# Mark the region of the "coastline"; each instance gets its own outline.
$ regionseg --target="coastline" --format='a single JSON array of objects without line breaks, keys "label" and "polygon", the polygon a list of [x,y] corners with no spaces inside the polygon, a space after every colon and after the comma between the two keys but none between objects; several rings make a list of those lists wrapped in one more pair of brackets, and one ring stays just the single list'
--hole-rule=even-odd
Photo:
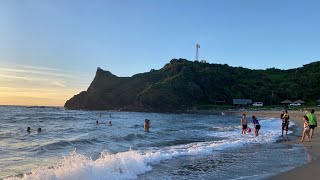
[{"label": "coastline", "polygon": [[[303,132],[297,132],[298,136],[293,135],[289,136],[289,141],[284,143],[291,144],[302,144],[305,148],[310,157],[308,157],[308,163],[301,166],[295,168],[286,172],[283,172],[274,176],[267,178],[268,179],[282,180],[291,179],[301,179],[305,178],[310,179],[315,179],[316,177],[320,177],[320,158],[319,160],[320,154],[320,140],[319,133],[320,129],[316,128],[312,139],[311,144],[305,140],[304,142],[300,142],[301,134]],[[228,112],[231,114],[235,114],[240,115],[244,113],[248,116],[254,115],[258,117],[270,117],[279,118],[281,111],[253,111],[247,110],[249,111],[235,112]],[[289,111],[290,118],[298,127],[303,127],[303,122],[302,117],[306,114],[301,111]],[[319,121],[319,112],[316,112],[317,118]]]},{"label": "coastline", "polygon": [[[164,159],[165,160],[170,160],[169,163],[158,163],[161,164],[170,164],[170,170],[166,168],[169,166],[160,166],[160,171],[156,171],[151,174],[144,170],[135,174],[139,175],[141,172],[141,179],[146,179],[154,177],[160,177],[161,174],[173,175],[179,179],[180,174],[170,173],[177,171],[169,171],[175,169],[179,170],[185,167],[191,167],[191,169],[186,169],[186,172],[193,171],[193,163],[197,162],[196,167],[199,171],[204,172],[205,177],[212,180],[212,176],[223,179],[232,179],[233,176],[224,177],[233,173],[242,178],[254,178],[273,179],[273,175],[277,176],[282,171],[281,167],[286,170],[299,166],[305,166],[308,161],[306,161],[309,156],[299,141],[300,132],[303,120],[299,121],[304,113],[297,111],[298,112],[289,111],[292,120],[297,122],[289,130],[294,132],[289,135],[290,141],[281,144],[281,139],[279,142],[279,115],[280,111],[270,111],[266,110],[260,111],[250,110],[241,112],[231,110],[217,113],[218,116],[211,116],[218,121],[211,121],[219,123],[217,125],[213,123],[208,123],[208,116],[186,115],[159,114],[155,113],[151,114],[145,114],[139,115],[127,113],[114,114],[112,118],[115,122],[114,126],[110,127],[102,126],[97,126],[93,123],[96,119],[101,120],[97,112],[83,112],[77,113],[72,111],[70,112],[60,109],[59,111],[48,109],[41,110],[47,115],[43,117],[43,113],[37,113],[39,109],[31,109],[19,108],[20,112],[15,108],[7,111],[10,116],[4,119],[9,123],[12,123],[12,119],[17,120],[13,122],[17,123],[14,127],[24,126],[26,124],[34,122],[34,118],[43,122],[38,125],[42,125],[44,130],[48,129],[53,126],[58,127],[58,131],[68,132],[66,138],[60,138],[65,140],[59,140],[52,142],[51,136],[47,136],[46,132],[41,135],[35,133],[31,133],[32,137],[26,141],[29,145],[32,141],[37,142],[40,137],[44,137],[49,140],[42,144],[37,145],[36,151],[30,151],[29,160],[35,168],[40,168],[40,165],[33,162],[47,162],[51,161],[50,157],[35,161],[33,157],[39,153],[44,153],[43,158],[45,154],[42,149],[48,149],[50,154],[53,152],[57,154],[53,156],[60,158],[62,153],[67,153],[67,157],[72,158],[72,155],[68,156],[70,152],[63,150],[76,146],[83,147],[79,154],[85,152],[89,153],[84,156],[93,156],[95,159],[101,157],[100,151],[105,148],[103,147],[97,151],[93,152],[91,151],[104,142],[107,144],[113,139],[114,133],[104,133],[108,130],[109,131],[117,130],[117,119],[121,127],[128,127],[123,132],[127,133],[115,135],[124,138],[115,138],[114,142],[118,143],[119,142],[129,142],[124,149],[125,144],[119,146],[120,151],[117,148],[116,144],[113,148],[113,152],[128,152],[129,146],[131,150],[131,144],[136,142],[140,143],[143,137],[152,143],[151,146],[144,146],[147,147],[161,147],[169,145],[169,152],[172,154],[181,154],[175,157],[182,157],[180,158],[174,158]],[[276,117],[277,119],[268,120],[263,123],[263,129],[262,138],[257,141],[252,138],[241,137],[240,133],[238,131],[239,124],[238,117],[243,113],[247,113],[249,119],[250,115],[255,115],[260,119],[265,119],[261,117]],[[143,136],[145,133],[141,132],[142,136],[137,136],[136,135],[136,130],[142,127],[137,125],[141,122],[141,116],[143,117],[147,116],[151,119],[164,119],[165,121],[158,122],[165,128],[159,129],[157,131],[162,133],[168,129],[167,136],[161,136],[157,133],[152,133],[147,136]],[[197,134],[192,134],[185,142],[186,136],[177,136],[172,142],[171,137],[180,134],[184,134],[179,131],[171,131],[177,129],[185,129],[185,134],[189,135],[190,131],[189,126],[194,131],[194,127],[200,125],[199,129],[201,132],[204,127],[209,131],[210,136],[201,136],[201,138],[192,139],[194,137],[199,135]],[[222,143],[207,147],[208,144],[201,141],[205,138],[208,138],[209,144],[216,139],[212,139],[212,133],[215,128],[218,130],[216,136],[219,140],[219,137],[224,138],[236,137],[231,141],[227,140]],[[156,152],[157,156],[144,156],[139,158],[141,163],[147,165],[151,161],[145,162],[145,159],[152,159],[157,158],[156,162],[161,161],[166,153],[160,153],[163,151],[161,150]],[[220,144],[222,148],[218,149],[220,156],[212,156],[211,153],[207,156],[197,156],[196,161],[193,155],[202,154],[206,154],[207,151],[211,152],[212,148],[215,147],[219,148]],[[90,130],[97,138],[90,138],[93,136],[84,136],[84,138],[76,139],[72,138],[69,139],[68,137],[78,137],[82,132]],[[100,166],[100,160],[96,161],[90,159],[89,162],[84,161],[86,164],[97,163],[96,168],[101,169],[101,167],[113,167],[102,165],[105,163],[110,164],[106,161]],[[177,121],[186,117],[187,122],[192,123],[182,123],[188,125],[187,128],[181,128],[181,123]],[[165,144],[153,145],[155,141],[157,143],[159,143],[159,139],[170,139],[170,141],[164,141]],[[250,169],[251,167],[255,167],[252,171],[253,176],[247,176],[248,171],[243,171],[243,169]],[[234,147],[240,147],[238,148],[231,148],[228,150],[224,151],[225,147],[229,147],[230,143],[236,142]],[[71,123],[66,125],[64,130],[60,130],[60,125],[65,123],[65,120]],[[233,123],[225,129],[225,121],[232,120]],[[25,138],[25,133],[19,133],[13,137]],[[26,162],[26,171],[21,171],[22,174],[30,170],[29,162]],[[48,126],[45,120],[51,120],[54,119],[53,124]],[[56,163],[43,166],[45,169],[49,169],[46,167],[55,167]],[[271,136],[273,143],[267,140],[267,144],[262,141]],[[125,165],[136,165],[136,162],[132,163],[129,160]],[[126,161],[126,158],[122,159],[116,159],[115,163],[122,161]],[[192,155],[185,158],[185,152],[190,152]],[[174,146],[171,150],[172,145],[179,145],[178,152]],[[72,172],[84,172],[83,169],[79,169]],[[255,158],[242,158],[245,157],[249,157],[253,154],[255,154]],[[189,142],[194,143],[199,143],[199,145],[189,145]],[[221,116],[221,114],[229,114],[234,116]],[[264,136],[270,129],[270,136]],[[97,174],[90,173],[88,177],[92,177]],[[236,130],[230,134],[229,127],[233,127],[230,130]],[[254,142],[258,142],[256,145],[257,148],[251,148],[255,144]],[[296,171],[293,171],[293,175],[289,176],[288,179],[295,175]],[[241,147],[243,143],[251,145]],[[2,165],[0,169],[6,165],[6,163],[0,163]],[[52,135],[56,135],[57,130],[54,130]],[[180,165],[188,159],[189,160],[186,164]],[[69,132],[74,133],[75,136],[70,136]],[[132,154],[126,154],[126,157],[131,157]],[[120,122],[124,124],[128,124],[128,126],[122,126]],[[180,151],[181,145],[183,145],[183,151]],[[131,172],[131,169],[127,169],[125,172]],[[26,157],[23,153],[23,156],[17,156],[22,158]],[[15,172],[19,168],[12,168]],[[88,141],[97,143],[88,144]],[[30,112],[36,112],[32,116]],[[93,125],[87,128],[89,123]],[[22,112],[27,113],[28,114],[19,114]],[[15,112],[17,114],[11,114],[11,112]],[[168,122],[166,127],[164,122]],[[304,170],[302,173],[309,172]],[[320,167],[312,165],[315,168]],[[301,122],[301,126],[297,124]],[[200,126],[204,124],[208,126]],[[20,131],[18,129],[12,131]],[[9,140],[7,144],[11,144]],[[72,146],[68,146],[71,142]],[[16,152],[12,154],[16,156]],[[309,169],[309,165],[305,168]],[[15,173],[15,174],[19,175],[21,173]],[[309,177],[313,178],[313,174]],[[253,140],[253,145],[250,140]],[[104,139],[100,137],[107,137]],[[75,164],[79,163],[77,160]],[[72,127],[71,131],[68,130]],[[72,129],[78,129],[75,131]],[[222,171],[226,169],[228,171]],[[194,171],[196,174],[198,171]],[[73,123],[74,121],[78,123]],[[106,136],[108,134],[111,136]],[[4,177],[8,178],[9,176]]]}]

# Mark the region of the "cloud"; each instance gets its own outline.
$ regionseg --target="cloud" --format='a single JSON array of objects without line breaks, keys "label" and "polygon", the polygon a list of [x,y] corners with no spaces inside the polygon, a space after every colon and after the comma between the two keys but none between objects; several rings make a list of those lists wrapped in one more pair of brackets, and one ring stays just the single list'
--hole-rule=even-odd
[{"label": "cloud", "polygon": [[[0,70],[0,104],[29,104],[31,105],[38,101],[36,99],[43,104],[50,105],[50,103],[56,105],[63,105],[66,100],[74,95],[87,88],[90,82],[92,77],[87,77],[80,73],[76,73],[69,71],[62,70],[51,68],[31,66],[17,65],[14,64],[10,65],[1,65]],[[36,100],[31,101],[32,97]]]},{"label": "cloud", "polygon": [[[80,73],[77,73],[69,71],[61,70],[53,68],[42,67],[30,66],[18,65],[12,64],[14,65],[4,65],[4,67],[0,67],[0,80],[12,81],[12,79],[16,80],[16,82],[24,80],[29,82],[30,83],[39,83],[39,85],[50,85],[62,87],[66,87],[66,84],[71,84],[79,86],[87,86],[89,83],[91,78],[87,77]],[[24,85],[27,82],[23,82]]]},{"label": "cloud", "polygon": [[17,79],[28,80],[32,80],[32,78],[24,77],[20,76],[16,76],[6,75],[0,74],[0,77],[12,79]]},{"label": "cloud", "polygon": [[28,75],[44,75],[58,77],[73,78],[77,78],[82,75],[72,72],[62,71],[57,69],[40,67],[21,66],[16,66],[14,67],[0,67],[0,71],[2,72],[11,73],[22,73]]},{"label": "cloud", "polygon": [[55,86],[63,87],[67,86],[62,82],[58,82],[57,81],[50,83]]}]

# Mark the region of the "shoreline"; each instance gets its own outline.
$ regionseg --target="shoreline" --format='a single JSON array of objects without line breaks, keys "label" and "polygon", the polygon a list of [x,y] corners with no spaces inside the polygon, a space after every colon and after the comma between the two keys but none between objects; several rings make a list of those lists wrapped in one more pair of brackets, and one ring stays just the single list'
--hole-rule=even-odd
[{"label": "shoreline", "polygon": [[[289,136],[289,141],[284,143],[291,144],[299,144],[304,146],[308,155],[310,155],[307,163],[303,165],[282,173],[267,178],[265,179],[285,180],[298,179],[300,180],[304,178],[311,179],[315,179],[315,177],[320,177],[320,158],[319,160],[320,154],[320,139],[319,135],[320,133],[320,129],[316,128],[312,139],[310,144],[305,138],[304,142],[300,142],[302,132],[297,132],[298,136]],[[253,111],[247,110],[249,111],[235,112],[230,112],[226,114],[241,115],[244,113],[248,116],[254,115],[259,118],[260,117],[280,118],[281,111],[272,111],[268,110],[258,111]],[[302,128],[303,126],[303,122],[302,117],[306,114],[301,111],[290,111],[289,109],[288,113],[290,117],[290,120],[294,122],[298,126]],[[316,112],[317,118],[319,121],[319,112]]]}]

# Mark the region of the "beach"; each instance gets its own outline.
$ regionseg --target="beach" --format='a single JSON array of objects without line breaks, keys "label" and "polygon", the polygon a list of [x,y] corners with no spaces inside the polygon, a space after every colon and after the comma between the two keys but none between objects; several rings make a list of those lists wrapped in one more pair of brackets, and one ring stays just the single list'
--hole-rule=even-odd
[{"label": "beach", "polygon": [[[281,180],[286,179],[301,179],[305,178],[310,179],[319,179],[316,177],[320,177],[320,159],[319,161],[320,153],[320,142],[319,133],[320,129],[316,128],[312,139],[311,144],[305,140],[304,142],[300,142],[301,136],[302,131],[298,132],[299,136],[295,136],[289,135],[289,142],[285,141],[284,143],[289,144],[303,144],[307,152],[311,156],[308,159],[308,163],[291,170],[279,174],[267,179],[277,179]],[[270,117],[279,118],[282,111],[271,111],[265,110],[267,111],[245,111],[237,113],[240,114],[245,113],[249,116],[254,115],[258,117]],[[302,117],[306,114],[302,111],[289,111],[288,112],[290,116],[290,120],[294,122],[298,127],[303,127],[303,122]],[[319,120],[319,112],[315,112],[318,120]]]}]

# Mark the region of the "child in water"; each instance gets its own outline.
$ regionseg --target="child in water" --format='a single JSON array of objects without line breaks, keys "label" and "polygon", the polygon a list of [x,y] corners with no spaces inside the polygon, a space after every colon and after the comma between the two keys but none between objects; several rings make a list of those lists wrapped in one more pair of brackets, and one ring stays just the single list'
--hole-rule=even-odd
[{"label": "child in water", "polygon": [[241,121],[242,129],[242,130],[241,134],[246,134],[247,128],[248,128],[247,123],[246,114],[243,114]]},{"label": "child in water", "polygon": [[254,126],[254,130],[255,136],[258,136],[259,135],[259,131],[261,127],[259,123],[259,122],[255,116],[252,116],[252,122]]},{"label": "child in water", "polygon": [[306,141],[310,141],[309,130],[309,121],[307,116],[303,116],[304,124],[304,129],[302,135],[302,137],[300,141],[302,142],[304,140],[305,134],[307,136],[308,140]]}]

